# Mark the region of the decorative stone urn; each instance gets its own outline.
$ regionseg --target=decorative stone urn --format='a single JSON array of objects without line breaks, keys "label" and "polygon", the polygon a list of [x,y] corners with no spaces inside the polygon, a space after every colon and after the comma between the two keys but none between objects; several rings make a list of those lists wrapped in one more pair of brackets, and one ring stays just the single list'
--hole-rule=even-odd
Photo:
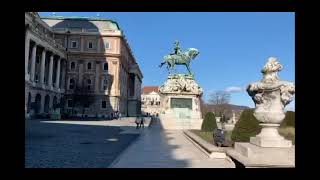
[{"label": "decorative stone urn", "polygon": [[248,93],[252,98],[255,104],[254,115],[259,122],[262,128],[261,133],[256,136],[250,138],[250,143],[254,144],[261,147],[292,147],[292,142],[283,138],[278,132],[278,128],[285,117],[285,113],[284,108],[288,104],[293,100],[293,96],[295,92],[295,87],[293,83],[286,81],[281,81],[277,74],[284,67],[274,57],[270,57],[265,65],[261,71],[263,75],[263,79],[261,81],[252,83],[248,85],[247,90]]}]

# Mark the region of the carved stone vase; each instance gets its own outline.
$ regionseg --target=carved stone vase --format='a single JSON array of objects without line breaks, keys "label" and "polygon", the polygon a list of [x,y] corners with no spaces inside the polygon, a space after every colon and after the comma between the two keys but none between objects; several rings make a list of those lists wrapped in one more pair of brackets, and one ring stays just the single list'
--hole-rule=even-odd
[{"label": "carved stone vase", "polygon": [[248,93],[252,98],[255,104],[254,117],[259,121],[262,128],[261,132],[255,137],[250,137],[250,143],[254,144],[261,147],[292,147],[292,142],[285,139],[278,133],[278,129],[281,123],[285,119],[285,114],[284,107],[292,101],[295,91],[295,87],[293,83],[287,81],[283,81],[279,80],[277,73],[284,67],[278,62],[276,58],[270,57],[261,72],[263,73],[263,78],[261,81],[252,83],[248,85],[247,90]]}]

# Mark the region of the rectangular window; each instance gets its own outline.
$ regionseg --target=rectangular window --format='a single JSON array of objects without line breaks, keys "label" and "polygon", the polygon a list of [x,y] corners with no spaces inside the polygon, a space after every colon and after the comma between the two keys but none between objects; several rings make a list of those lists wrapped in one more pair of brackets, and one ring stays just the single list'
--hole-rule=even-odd
[{"label": "rectangular window", "polygon": [[107,90],[107,80],[104,80],[103,84],[104,82],[103,86],[103,90]]},{"label": "rectangular window", "polygon": [[107,42],[105,44],[105,49],[110,49],[110,44],[111,43]]},{"label": "rectangular window", "polygon": [[73,106],[72,103],[72,99],[68,99],[67,103],[68,107],[72,107]]},{"label": "rectangular window", "polygon": [[93,48],[93,44],[90,40],[88,43],[88,49],[92,49]]},{"label": "rectangular window", "polygon": [[91,88],[90,84],[89,86],[88,84],[87,89],[90,90]]},{"label": "rectangular window", "polygon": [[102,101],[101,107],[102,109],[106,109],[106,101]]},{"label": "rectangular window", "polygon": [[71,44],[71,48],[77,48],[77,42],[76,41],[72,41]]}]

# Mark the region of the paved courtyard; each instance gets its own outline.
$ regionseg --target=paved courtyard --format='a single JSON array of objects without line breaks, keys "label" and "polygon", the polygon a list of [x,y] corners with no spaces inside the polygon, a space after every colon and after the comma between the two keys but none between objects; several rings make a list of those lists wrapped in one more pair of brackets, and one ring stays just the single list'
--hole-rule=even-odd
[{"label": "paved courtyard", "polygon": [[160,124],[157,120],[153,121],[149,127],[150,120],[146,120],[146,128],[142,129],[135,129],[134,119],[122,119],[124,120],[102,121],[46,121],[32,120],[26,121],[25,152],[25,167],[40,167],[44,168],[48,167],[59,168],[105,168],[109,167],[118,168],[175,168],[194,167],[217,168],[230,168],[234,167],[234,163],[225,159],[210,159],[185,137],[182,131],[178,130],[163,130]]},{"label": "paved courtyard", "polygon": [[150,128],[143,132],[143,133],[134,144],[133,144],[126,150],[112,163],[111,167],[116,168],[186,168],[234,168],[235,166],[233,162],[225,159],[210,159],[185,137],[182,131],[178,130],[163,130],[159,122],[157,121],[153,121]]},{"label": "paved courtyard", "polygon": [[59,168],[79,168],[84,167],[101,168],[108,167],[111,162],[125,149],[139,136],[140,131],[135,129],[133,121],[125,120],[101,121],[50,121],[28,120],[25,124],[25,167],[30,168],[46,167]]}]

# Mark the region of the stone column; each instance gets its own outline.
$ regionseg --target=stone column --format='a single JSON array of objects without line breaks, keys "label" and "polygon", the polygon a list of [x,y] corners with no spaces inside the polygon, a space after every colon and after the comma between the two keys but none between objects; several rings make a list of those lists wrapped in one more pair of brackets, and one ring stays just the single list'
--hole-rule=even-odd
[{"label": "stone column", "polygon": [[65,88],[65,77],[66,65],[65,61],[66,62],[65,60],[62,61],[61,74],[61,82],[60,87],[63,92]]},{"label": "stone column", "polygon": [[[99,93],[99,84],[100,70],[101,69],[100,64],[99,62],[96,62],[96,71],[95,78],[96,76],[95,81],[95,92],[98,93]],[[102,62],[101,64],[103,64]]]},{"label": "stone column", "polygon": [[83,83],[83,78],[84,66],[85,62],[83,61],[79,61],[79,72],[78,76],[79,74],[78,79],[78,83],[75,85],[78,87],[82,87]]},{"label": "stone column", "polygon": [[57,66],[56,77],[55,86],[58,90],[60,87],[59,88],[60,80],[60,64],[61,60],[59,56],[59,59],[57,61]]},{"label": "stone column", "polygon": [[29,61],[29,57],[30,43],[30,39],[28,31],[26,34],[25,45],[25,80],[29,80],[28,67]]},{"label": "stone column", "polygon": [[40,79],[40,83],[44,89],[45,86],[44,82],[45,72],[45,61],[46,55],[46,51],[45,48],[42,52],[41,64]]},{"label": "stone column", "polygon": [[31,65],[30,79],[32,82],[34,82],[35,70],[36,57],[36,53],[37,45],[36,42],[32,49]]},{"label": "stone column", "polygon": [[48,85],[50,89],[53,89],[52,85],[52,81],[53,67],[53,55],[52,53],[50,57],[49,68],[49,74],[48,81]]},{"label": "stone column", "polygon": [[39,113],[43,113],[44,111],[45,98],[45,94],[41,94],[41,98],[40,105]]},{"label": "stone column", "polygon": [[100,53],[101,51],[101,47],[100,49],[101,45],[101,39],[102,38],[98,37],[97,42],[97,46],[96,50],[97,48],[97,53]]}]

